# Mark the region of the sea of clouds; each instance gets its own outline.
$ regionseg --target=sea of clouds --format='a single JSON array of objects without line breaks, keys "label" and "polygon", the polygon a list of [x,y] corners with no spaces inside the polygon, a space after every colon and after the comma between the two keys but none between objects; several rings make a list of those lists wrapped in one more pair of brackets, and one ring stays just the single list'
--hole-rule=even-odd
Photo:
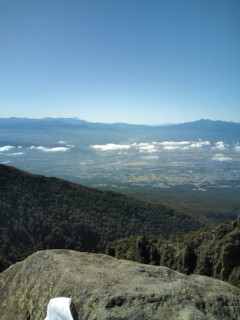
[{"label": "sea of clouds", "polygon": [[[206,148],[213,150],[225,152],[240,152],[240,147],[239,143],[235,143],[234,145],[230,145],[223,142],[224,141],[219,141],[215,143],[211,143],[210,141],[205,141],[200,140],[196,141],[172,141],[150,142],[139,143],[125,144],[115,144],[111,143],[100,145],[91,145],[90,147],[99,152],[113,151],[134,150],[143,153],[156,153],[164,151],[192,151],[197,148],[198,150]],[[233,159],[229,155],[220,153],[216,153],[210,160],[217,161],[229,161]],[[156,160],[157,155],[151,158]]]},{"label": "sea of clouds", "polygon": [[[158,155],[157,154],[164,151],[168,152],[179,151],[185,152],[187,151],[202,150],[206,150],[206,148],[213,151],[216,150],[216,152],[212,157],[211,155],[211,160],[216,161],[232,161],[231,154],[240,152],[240,146],[239,142],[231,145],[227,144],[223,141],[219,141],[214,143],[207,141],[197,140],[199,141],[169,141],[132,143],[124,144],[117,144],[113,143],[90,145],[89,148],[93,149],[97,152],[113,152],[117,151],[118,153],[131,151],[140,153],[145,154],[146,159],[157,159]],[[72,150],[75,146],[67,144],[67,142],[63,140],[56,142],[55,146],[48,147],[43,145],[37,146],[33,145],[28,147],[7,145],[3,146],[0,146],[0,155],[8,156],[12,157],[24,155],[27,151],[50,153],[55,153],[68,152]]]}]

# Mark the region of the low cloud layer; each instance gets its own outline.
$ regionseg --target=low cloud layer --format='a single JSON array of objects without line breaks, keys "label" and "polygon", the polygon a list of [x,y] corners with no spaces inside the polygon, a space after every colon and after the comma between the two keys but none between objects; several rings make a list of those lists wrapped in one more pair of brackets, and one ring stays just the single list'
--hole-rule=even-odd
[{"label": "low cloud layer", "polygon": [[102,151],[105,151],[118,150],[128,149],[132,146],[130,145],[122,145],[107,143],[109,144],[101,145],[91,145],[92,148],[95,149]]},{"label": "low cloud layer", "polygon": [[70,150],[70,148],[68,147],[54,147],[50,148],[42,146],[32,146],[28,148],[38,150],[45,152],[66,152]]},{"label": "low cloud layer", "polygon": [[159,158],[159,156],[155,155],[151,155],[147,156],[143,156],[142,158],[148,160],[154,160]]},{"label": "low cloud layer", "polygon": [[163,146],[163,149],[166,150],[172,151],[173,150],[190,150],[196,148],[201,148],[204,146],[208,146],[212,144],[208,141],[204,141],[198,140],[200,141],[166,141],[158,143],[159,145]]},{"label": "low cloud layer", "polygon": [[9,150],[16,148],[13,146],[7,145],[5,146],[1,146],[0,148],[0,152],[2,152],[11,151]]},{"label": "low cloud layer", "polygon": [[208,141],[198,141],[196,142],[191,142],[190,147],[193,148],[200,148],[204,146],[209,146],[211,143]]},{"label": "low cloud layer", "polygon": [[226,161],[230,161],[233,159],[227,156],[222,154],[215,154],[212,158],[212,160],[217,161],[221,161],[219,162]]},{"label": "low cloud layer", "polygon": [[191,141],[166,141],[162,142],[157,143],[164,146],[178,146],[187,145],[191,144]]},{"label": "low cloud layer", "polygon": [[26,154],[23,152],[17,152],[13,153],[7,154],[9,156],[18,156]]},{"label": "low cloud layer", "polygon": [[145,146],[139,146],[139,151],[142,152],[153,153],[158,151],[156,148],[156,146],[152,144],[149,144]]},{"label": "low cloud layer", "polygon": [[240,152],[240,145],[238,144],[234,146],[234,150],[237,152]]},{"label": "low cloud layer", "polygon": [[215,149],[222,150],[226,150],[227,148],[227,147],[224,143],[223,141],[219,141],[217,142],[216,142],[214,147],[212,148]]},{"label": "low cloud layer", "polygon": [[161,142],[158,144],[163,145],[163,150],[189,150],[195,148],[201,148],[204,146],[208,146],[212,144],[208,141],[204,141],[198,140],[200,141],[178,141],[180,142],[170,141]]},{"label": "low cloud layer", "polygon": [[132,148],[132,149],[136,149],[140,152],[150,153],[154,153],[163,150],[187,150],[195,148],[200,148],[204,146],[208,146],[212,144],[208,141],[204,141],[198,140],[200,141],[174,141],[152,142],[135,143],[131,144],[113,144],[109,143],[104,145],[91,145],[91,149],[92,148],[99,151],[105,151],[124,150]]},{"label": "low cloud layer", "polygon": [[167,145],[162,148],[165,150],[171,150],[169,151],[174,150],[186,150],[189,148],[187,147],[183,147],[171,145]]}]

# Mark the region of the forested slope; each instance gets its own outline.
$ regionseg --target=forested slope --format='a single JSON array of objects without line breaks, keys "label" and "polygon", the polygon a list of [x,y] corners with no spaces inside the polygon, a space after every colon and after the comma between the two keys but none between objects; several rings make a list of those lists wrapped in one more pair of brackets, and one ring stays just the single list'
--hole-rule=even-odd
[{"label": "forested slope", "polygon": [[38,250],[49,248],[65,248],[86,251],[100,251],[104,249],[108,241],[132,235],[142,234],[160,236],[167,236],[178,233],[198,229],[201,225],[189,216],[180,214],[164,206],[149,204],[121,194],[109,191],[100,191],[55,178],[48,178],[27,173],[5,165],[0,165],[0,270]]},{"label": "forested slope", "polygon": [[169,239],[142,236],[120,239],[108,245],[107,253],[118,258],[134,260],[143,263],[166,266],[172,269],[188,274],[192,273],[214,277],[231,283],[240,287],[240,219],[216,226],[206,227],[197,231]]}]

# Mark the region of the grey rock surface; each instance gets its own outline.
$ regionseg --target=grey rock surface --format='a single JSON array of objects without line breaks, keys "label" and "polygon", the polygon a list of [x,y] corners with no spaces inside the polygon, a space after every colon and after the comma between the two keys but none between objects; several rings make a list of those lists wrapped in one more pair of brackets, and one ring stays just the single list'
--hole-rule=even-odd
[{"label": "grey rock surface", "polygon": [[49,250],[37,252],[21,262],[15,264],[0,274],[0,320],[43,320],[46,315],[48,302],[52,298],[60,296],[71,297],[78,315],[74,319],[118,320],[128,319],[139,320],[143,319],[182,320],[205,320],[240,319],[240,289],[219,280],[203,276],[193,275],[189,276],[173,271],[166,267],[139,264],[135,262],[120,260],[105,255],[76,252],[68,250]]}]

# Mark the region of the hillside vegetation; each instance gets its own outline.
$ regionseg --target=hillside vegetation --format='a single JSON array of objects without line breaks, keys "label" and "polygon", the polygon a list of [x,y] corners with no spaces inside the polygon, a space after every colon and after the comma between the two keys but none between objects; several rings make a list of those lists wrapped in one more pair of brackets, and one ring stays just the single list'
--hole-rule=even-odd
[{"label": "hillside vegetation", "polygon": [[152,235],[166,237],[172,234],[183,233],[200,228],[202,225],[190,217],[160,205],[154,205],[114,192],[96,190],[55,178],[48,178],[27,173],[5,165],[0,165],[0,271],[15,262],[21,260],[37,250],[56,248],[65,248],[83,251],[102,251],[108,242],[120,238],[140,234]]},{"label": "hillside vegetation", "polygon": [[186,274],[192,273],[214,277],[229,282],[234,285],[240,287],[240,219],[216,226],[209,227],[177,237],[173,237],[167,240],[162,238],[151,237],[142,236],[120,239],[108,245],[107,252],[108,254],[118,258],[133,260],[148,264],[163,265]]}]

